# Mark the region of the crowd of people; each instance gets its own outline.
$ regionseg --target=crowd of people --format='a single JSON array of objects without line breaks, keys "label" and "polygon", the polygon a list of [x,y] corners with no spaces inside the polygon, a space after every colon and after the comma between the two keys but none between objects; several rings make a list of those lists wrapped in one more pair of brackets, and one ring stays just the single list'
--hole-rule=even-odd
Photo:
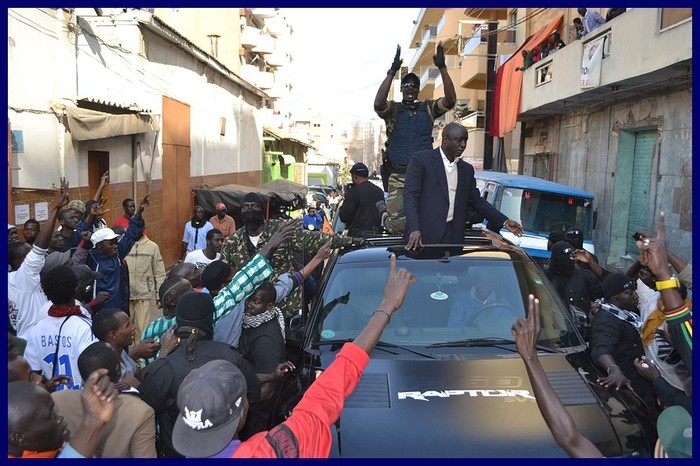
[{"label": "crowd of people", "polygon": [[[99,193],[90,202],[69,201],[67,181],[62,179],[45,225],[29,221],[21,242],[16,227],[8,224],[8,376],[11,387],[25,387],[10,390],[8,446],[12,457],[181,457],[192,450],[177,443],[176,427],[180,417],[180,386],[189,374],[211,362],[226,363],[241,375],[247,415],[240,420],[239,439],[248,439],[268,429],[279,381],[295,367],[285,355],[286,326],[305,304],[301,296],[313,293],[313,278],[334,248],[360,243],[362,239],[303,228],[301,220],[265,219],[265,202],[257,192],[244,195],[241,212],[244,224],[238,229],[222,203],[215,206],[215,215],[206,221],[203,208],[197,204],[183,231],[182,259],[167,272],[158,245],[148,238],[142,213],[148,205],[148,194],[138,205],[130,198],[122,202],[124,213],[109,228],[104,218],[104,202]],[[32,404],[42,405],[41,426],[15,416],[26,416]],[[96,431],[84,442],[86,418]],[[164,315],[152,321],[153,300]],[[36,438],[43,430],[55,430],[51,438]],[[191,413],[184,417],[193,423],[198,415]],[[72,443],[62,445],[69,431]],[[99,190],[109,182],[106,173]],[[197,417],[205,424],[216,421]]]},{"label": "crowd of people", "polygon": [[[579,17],[574,18],[572,22],[574,29],[574,34],[573,39],[578,40],[589,34],[594,30],[625,12],[627,8],[610,8],[604,18],[598,13],[594,11],[590,11],[586,8],[577,8]],[[540,43],[535,45],[529,49],[523,49],[521,53],[523,60],[522,66],[516,67],[515,71],[524,71],[529,68],[534,64],[547,57],[552,55],[566,45],[562,39],[560,31],[555,31],[547,39]],[[547,81],[548,67],[544,67],[539,72],[538,81],[539,83]]]}]

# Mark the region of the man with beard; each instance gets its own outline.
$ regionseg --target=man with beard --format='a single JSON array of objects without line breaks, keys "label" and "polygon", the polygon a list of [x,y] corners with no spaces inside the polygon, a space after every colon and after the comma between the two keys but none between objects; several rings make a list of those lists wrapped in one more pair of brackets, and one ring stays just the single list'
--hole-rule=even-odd
[{"label": "man with beard", "polygon": [[194,263],[201,272],[211,263],[220,259],[220,254],[225,238],[220,230],[213,228],[206,233],[206,246],[202,249],[195,250],[187,254],[184,260],[185,263]]},{"label": "man with beard", "polygon": [[[280,220],[265,220],[265,202],[260,194],[252,192],[244,196],[241,203],[241,215],[245,224],[228,238],[222,250],[222,259],[238,270],[260,251],[285,222]],[[362,240],[349,237],[319,233],[299,228],[292,239],[277,249],[270,260],[274,273],[269,279],[273,283],[284,273],[292,274],[296,272],[294,265],[293,251],[309,254],[315,254],[326,243],[330,242],[332,248],[338,248],[362,242]],[[289,296],[278,304],[287,319],[302,309],[302,299],[301,288],[296,288]]]},{"label": "man with beard", "polygon": [[572,259],[571,254],[575,251],[572,245],[565,241],[559,241],[552,246],[549,268],[545,269],[545,273],[566,306],[573,305],[589,316],[592,303],[603,296],[603,291],[600,282],[593,272],[576,266],[576,261]]},{"label": "man with beard", "polygon": [[186,223],[184,228],[182,249],[180,259],[183,261],[187,254],[198,249],[202,249],[206,247],[206,236],[209,231],[213,229],[212,224],[204,218],[204,208],[200,206],[195,206],[192,219]]},{"label": "man with beard", "polygon": [[387,137],[383,160],[382,171],[383,177],[388,177],[387,217],[384,226],[389,233],[398,234],[403,232],[406,221],[403,205],[403,196],[404,180],[409,161],[415,152],[433,149],[432,133],[434,120],[441,117],[456,104],[456,92],[446,66],[443,47],[441,41],[437,46],[436,54],[433,58],[434,65],[439,69],[443,84],[445,96],[435,100],[417,101],[420,88],[420,79],[415,73],[408,73],[401,80],[402,102],[396,102],[387,100],[395,75],[402,68],[401,47],[397,46],[396,54],[390,69],[380,86],[374,101],[374,109],[378,116],[385,121]]}]

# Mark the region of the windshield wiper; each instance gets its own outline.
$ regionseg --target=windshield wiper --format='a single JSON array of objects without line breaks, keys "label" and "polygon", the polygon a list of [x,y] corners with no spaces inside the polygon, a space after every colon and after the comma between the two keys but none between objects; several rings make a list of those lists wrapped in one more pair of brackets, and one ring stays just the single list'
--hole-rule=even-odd
[{"label": "windshield wiper", "polygon": [[[390,353],[397,354],[393,352],[388,350],[387,348],[393,348],[398,349],[421,356],[426,358],[433,359],[439,359],[435,356],[430,354],[426,354],[409,348],[409,347],[397,345],[389,342],[379,341],[376,345],[376,347]],[[341,345],[348,342],[351,342],[355,339],[349,338],[345,339],[325,340],[319,340],[314,343],[320,345],[322,344],[329,345]]]},{"label": "windshield wiper", "polygon": [[[490,346],[497,346],[500,348],[507,349],[511,351],[517,352],[517,348],[505,348],[500,345],[509,344],[515,345],[516,344],[515,340],[498,337],[487,337],[485,338],[475,338],[450,341],[428,345],[426,348],[453,347],[467,347]],[[542,351],[552,353],[558,353],[558,350],[542,345],[537,345],[536,348]]]}]

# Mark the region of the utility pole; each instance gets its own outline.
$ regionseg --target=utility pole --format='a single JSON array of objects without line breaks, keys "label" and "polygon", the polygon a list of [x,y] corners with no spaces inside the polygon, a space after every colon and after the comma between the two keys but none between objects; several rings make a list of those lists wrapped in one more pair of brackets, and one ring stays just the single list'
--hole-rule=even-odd
[{"label": "utility pole", "polygon": [[496,81],[496,71],[497,35],[498,22],[494,20],[489,20],[488,25],[487,50],[486,92],[485,110],[484,119],[485,119],[483,168],[490,171],[493,167],[493,137],[489,136],[493,102],[495,81]]}]

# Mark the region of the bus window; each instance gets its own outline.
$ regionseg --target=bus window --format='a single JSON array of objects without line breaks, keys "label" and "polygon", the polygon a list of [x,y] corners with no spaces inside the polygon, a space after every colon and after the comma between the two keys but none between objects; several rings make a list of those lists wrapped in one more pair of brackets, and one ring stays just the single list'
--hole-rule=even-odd
[{"label": "bus window", "polygon": [[509,218],[516,220],[528,231],[544,234],[548,234],[553,231],[565,232],[570,228],[575,226],[581,228],[585,239],[590,240],[592,236],[592,203],[591,199],[580,197],[558,194],[530,189],[514,188],[504,188],[501,198],[500,211]]}]

